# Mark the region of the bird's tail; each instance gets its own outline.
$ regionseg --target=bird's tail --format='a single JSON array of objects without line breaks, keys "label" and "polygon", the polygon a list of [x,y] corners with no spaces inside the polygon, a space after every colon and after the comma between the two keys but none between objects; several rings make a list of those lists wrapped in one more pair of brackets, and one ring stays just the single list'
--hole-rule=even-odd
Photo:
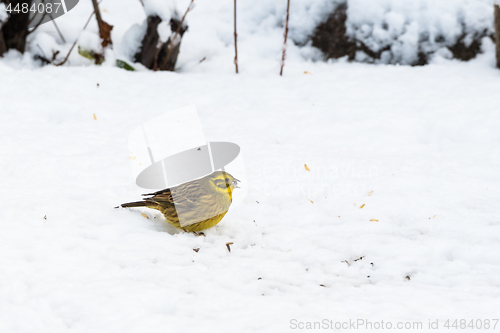
[{"label": "bird's tail", "polygon": [[118,208],[120,207],[124,208],[137,207],[146,207],[152,204],[145,201],[137,201],[139,202],[135,202],[125,203],[120,205],[114,208]]}]

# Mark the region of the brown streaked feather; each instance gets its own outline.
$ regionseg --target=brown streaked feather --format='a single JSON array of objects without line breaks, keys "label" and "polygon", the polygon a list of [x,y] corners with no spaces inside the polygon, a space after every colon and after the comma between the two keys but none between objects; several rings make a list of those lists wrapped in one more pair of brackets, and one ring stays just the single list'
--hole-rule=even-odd
[{"label": "brown streaked feather", "polygon": [[146,201],[140,201],[138,202],[133,202],[121,204],[121,205],[116,207],[114,208],[124,207],[122,208],[139,207],[146,207],[148,206],[148,202]]},{"label": "brown streaked feather", "polygon": [[170,189],[166,189],[166,190],[159,191],[155,193],[152,197],[147,198],[144,200],[149,200],[154,202],[166,204],[173,204],[174,202],[171,190]]}]

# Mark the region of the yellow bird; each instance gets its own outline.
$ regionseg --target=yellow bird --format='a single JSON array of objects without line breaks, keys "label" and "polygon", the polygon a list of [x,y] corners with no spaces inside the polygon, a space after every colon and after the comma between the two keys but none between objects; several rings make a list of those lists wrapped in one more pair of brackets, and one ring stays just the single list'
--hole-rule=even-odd
[{"label": "yellow bird", "polygon": [[145,207],[158,210],[162,213],[167,221],[176,228],[189,232],[197,232],[214,226],[221,221],[227,212],[232,202],[232,195],[234,188],[238,188],[238,180],[228,173],[223,171],[217,171],[209,175],[171,188],[143,195],[148,197],[142,201],[126,203],[119,206],[126,208],[131,207]]}]

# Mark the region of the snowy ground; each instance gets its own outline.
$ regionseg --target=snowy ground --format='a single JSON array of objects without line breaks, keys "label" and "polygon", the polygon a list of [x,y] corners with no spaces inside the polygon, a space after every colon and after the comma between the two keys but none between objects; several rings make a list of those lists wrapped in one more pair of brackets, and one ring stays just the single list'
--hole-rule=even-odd
[{"label": "snowy ground", "polygon": [[[103,17],[114,25],[115,54],[108,54],[108,62],[97,68],[74,52],[69,66],[36,68],[28,58],[9,53],[0,63],[0,332],[210,332],[295,331],[291,319],[302,323],[326,319],[338,322],[361,319],[377,322],[421,322],[425,331],[429,320],[438,320],[441,330],[447,319],[482,319],[499,319],[500,273],[500,174],[500,71],[495,70],[491,41],[479,59],[464,63],[436,58],[430,66],[416,67],[310,62],[318,53],[308,47],[289,46],[284,78],[278,76],[282,33],[276,22],[281,20],[282,5],[263,1],[251,11],[250,1],[241,7],[240,75],[234,75],[230,2],[200,3],[190,16],[190,29],[183,39],[177,73],[129,72],[112,67],[112,58],[127,55],[126,30],[145,19],[138,1],[127,0],[130,6],[119,6],[117,0],[103,2]],[[144,210],[151,219],[144,218],[139,210],[117,210],[112,207],[139,198],[144,191],[135,185],[128,159],[128,134],[139,124],[158,115],[191,104],[196,104],[208,141],[231,141],[241,145],[247,169],[250,192],[242,205],[233,207],[223,221],[201,238],[171,229],[156,212]],[[58,20],[69,42],[76,38],[90,11],[90,0]],[[48,24],[31,40],[30,51],[35,50],[37,41],[48,53],[57,36]],[[294,22],[304,29],[311,21]],[[308,7],[311,12],[321,10],[321,5]],[[229,253],[225,243],[234,242]],[[184,8],[188,1],[180,1],[179,8]],[[93,37],[82,35],[82,43]],[[70,43],[58,47],[68,50]],[[469,327],[459,331],[478,331]]]},{"label": "snowy ground", "polygon": [[[0,286],[0,332],[248,332],[256,330],[279,332],[291,330],[290,321],[369,319],[375,321],[422,321],[425,329],[429,319],[498,319],[500,215],[499,169],[500,73],[491,67],[492,53],[472,63],[445,62],[424,67],[385,66],[289,62],[284,78],[264,71],[244,74],[131,72],[109,67],[50,67],[34,70],[15,69],[8,61],[0,62],[1,137]],[[210,141],[225,140],[238,143],[243,149],[250,186],[248,198],[204,237],[173,231],[151,210],[147,220],[138,211],[112,209],[118,204],[139,198],[141,191],[134,183],[127,156],[127,135],[138,124],[161,113],[195,103]],[[234,242],[229,253],[225,242]]]}]

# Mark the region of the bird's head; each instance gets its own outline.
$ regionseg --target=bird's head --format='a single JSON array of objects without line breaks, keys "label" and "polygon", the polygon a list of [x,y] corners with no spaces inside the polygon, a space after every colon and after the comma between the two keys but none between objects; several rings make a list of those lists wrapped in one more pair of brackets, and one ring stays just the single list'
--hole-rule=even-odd
[{"label": "bird's head", "polygon": [[208,181],[208,186],[219,193],[227,194],[229,192],[230,196],[232,196],[232,192],[235,188],[239,188],[238,185],[239,180],[235,179],[232,175],[226,172],[222,171],[216,171],[206,177]]}]

